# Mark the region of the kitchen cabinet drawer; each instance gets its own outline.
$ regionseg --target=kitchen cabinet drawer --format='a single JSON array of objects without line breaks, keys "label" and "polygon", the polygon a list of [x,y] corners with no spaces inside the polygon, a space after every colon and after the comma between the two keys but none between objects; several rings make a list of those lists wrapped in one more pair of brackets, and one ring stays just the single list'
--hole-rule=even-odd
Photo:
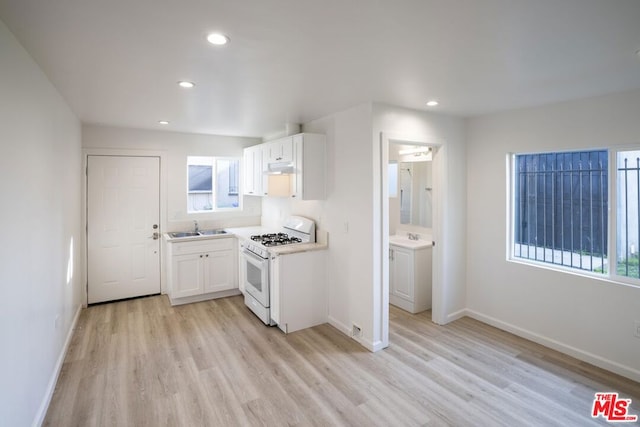
[{"label": "kitchen cabinet drawer", "polygon": [[173,254],[189,254],[233,249],[234,245],[234,240],[232,236],[229,237],[205,240],[196,240],[185,242],[172,243],[172,250]]}]

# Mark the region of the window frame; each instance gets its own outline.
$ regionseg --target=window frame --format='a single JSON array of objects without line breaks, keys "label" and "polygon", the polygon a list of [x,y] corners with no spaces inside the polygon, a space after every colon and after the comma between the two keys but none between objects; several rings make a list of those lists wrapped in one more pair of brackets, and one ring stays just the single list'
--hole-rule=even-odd
[{"label": "window frame", "polygon": [[[226,212],[238,212],[243,210],[242,174],[243,162],[243,157],[223,156],[191,155],[187,155],[186,164],[186,206],[187,215],[197,215]],[[208,210],[190,210],[189,195],[192,194],[204,193],[200,191],[191,191],[189,188],[189,167],[198,163],[190,163],[191,158],[200,159],[210,159],[212,171],[211,193],[212,203],[212,209]],[[217,198],[218,194],[217,189],[218,160],[227,161],[233,161],[237,162],[237,187],[238,207],[217,207]]]},{"label": "window frame", "polygon": [[617,274],[618,255],[617,242],[617,238],[618,214],[617,210],[618,198],[617,190],[618,184],[618,169],[617,160],[619,152],[632,151],[640,151],[640,145],[634,144],[635,145],[613,147],[609,149],[610,153],[610,163],[609,165],[610,171],[615,171],[615,176],[610,181],[610,222],[611,224],[609,236],[609,251],[611,259],[615,260],[615,265],[610,267],[609,278],[616,282],[637,287],[640,287],[640,278],[621,275]]},{"label": "window frame", "polygon": [[[516,255],[516,248],[518,244],[516,240],[517,233],[516,228],[516,222],[518,205],[516,205],[518,198],[516,194],[518,187],[516,180],[516,157],[521,156],[541,156],[555,154],[569,154],[602,151],[606,151],[607,159],[607,180],[611,179],[610,168],[611,149],[606,148],[587,148],[558,151],[548,150],[542,151],[510,153],[507,156],[507,198],[508,202],[507,211],[508,222],[507,239],[507,259],[511,261],[529,264],[594,276],[600,278],[607,277],[610,267],[609,252],[611,211],[610,206],[610,180],[607,186],[607,224],[603,225],[607,232],[607,240],[604,245],[607,249],[607,260],[602,264],[605,268],[604,273],[572,265],[568,265],[563,262],[559,263],[546,261],[537,257],[537,253],[540,248],[546,253],[547,247],[534,245],[536,253],[535,258],[530,258]],[[555,251],[567,252],[563,247],[559,249],[554,246],[551,251],[552,256]],[[531,244],[527,244],[527,256],[531,250]],[[592,256],[591,262],[595,259],[603,256]],[[565,256],[560,255],[563,261]],[[522,242],[520,249],[522,254]],[[568,253],[572,254],[576,251]]]},{"label": "window frame", "polygon": [[[640,144],[628,144],[630,145],[619,146],[580,148],[533,151],[509,152],[506,157],[506,195],[507,199],[506,210],[506,260],[509,262],[562,272],[626,286],[640,287],[640,278],[617,274],[618,258],[618,250],[617,246],[618,236],[618,185],[619,177],[617,160],[620,152],[640,151]],[[516,257],[515,252],[516,244],[515,240],[516,198],[516,164],[515,160],[517,155],[533,155],[549,153],[570,153],[599,150],[607,152],[607,177],[608,181],[607,220],[607,252],[606,271],[602,273],[585,270],[578,268],[531,259]],[[640,254],[640,241],[638,250]]]}]

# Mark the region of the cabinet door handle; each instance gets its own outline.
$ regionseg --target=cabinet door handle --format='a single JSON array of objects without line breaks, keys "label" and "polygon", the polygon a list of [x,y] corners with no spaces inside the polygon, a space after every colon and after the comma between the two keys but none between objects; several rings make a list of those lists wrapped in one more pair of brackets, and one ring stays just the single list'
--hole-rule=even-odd
[{"label": "cabinet door handle", "polygon": [[209,257],[209,254],[206,254],[206,257]]},{"label": "cabinet door handle", "polygon": [[393,251],[392,249],[389,249],[389,259],[393,261],[394,260]]},{"label": "cabinet door handle", "polygon": [[203,255],[202,254],[198,257],[203,258]]}]

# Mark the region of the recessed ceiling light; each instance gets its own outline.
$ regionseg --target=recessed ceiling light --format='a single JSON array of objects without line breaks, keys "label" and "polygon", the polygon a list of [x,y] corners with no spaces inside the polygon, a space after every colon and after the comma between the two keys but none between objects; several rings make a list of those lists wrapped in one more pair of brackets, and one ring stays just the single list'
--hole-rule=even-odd
[{"label": "recessed ceiling light", "polygon": [[164,120],[160,120],[158,123],[161,125],[168,125],[169,123],[169,121]]},{"label": "recessed ceiling light", "polygon": [[178,84],[180,87],[185,88],[192,88],[196,85],[192,82],[186,81],[179,81]]},{"label": "recessed ceiling light", "polygon": [[208,42],[215,45],[223,45],[227,44],[230,40],[228,37],[222,34],[218,33],[212,33],[207,36],[207,38]]},{"label": "recessed ceiling light", "polygon": [[426,105],[431,107],[439,105],[439,102],[435,100],[431,100],[427,102]]}]

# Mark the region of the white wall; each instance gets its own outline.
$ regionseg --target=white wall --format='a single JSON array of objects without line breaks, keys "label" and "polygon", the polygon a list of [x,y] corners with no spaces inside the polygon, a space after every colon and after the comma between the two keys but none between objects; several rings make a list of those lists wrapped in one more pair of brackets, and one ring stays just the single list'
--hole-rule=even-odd
[{"label": "white wall", "polygon": [[328,270],[327,275],[329,294],[329,321],[349,336],[354,323],[360,326],[363,332],[361,343],[370,349],[375,338],[373,334],[373,265],[369,248],[373,245],[372,228],[372,177],[371,122],[371,104],[364,104],[306,124],[302,127],[305,132],[321,133],[327,135],[327,197],[325,201],[294,205],[294,209],[300,213],[304,211],[319,222],[319,226],[329,233]]},{"label": "white wall", "polygon": [[[81,162],[80,123],[42,72],[4,25],[0,22],[0,162],[0,183],[2,238],[0,249],[0,285],[3,293],[0,308],[0,423],[9,426],[23,426],[40,423],[55,384],[56,375],[75,316],[81,307],[80,252],[81,230],[80,226]],[[70,255],[70,243],[73,238],[74,250]]]},{"label": "white wall", "polygon": [[636,91],[481,117],[469,121],[468,136],[468,235],[467,266],[468,288],[467,303],[470,315],[613,371],[640,381],[640,339],[633,337],[633,322],[640,319],[640,288],[628,286],[588,277],[506,261],[507,219],[507,186],[506,163],[507,153],[600,148],[617,145],[640,144],[640,91]]},{"label": "white wall", "polygon": [[447,208],[453,210],[445,225],[444,233],[450,243],[444,248],[452,248],[446,254],[455,253],[455,260],[447,260],[446,282],[447,286],[443,307],[447,314],[463,311],[465,292],[464,261],[464,249],[465,209],[465,171],[464,130],[462,120],[416,111],[368,103],[304,124],[303,131],[327,134],[327,197],[325,201],[307,202],[295,202],[277,199],[264,199],[263,204],[263,221],[277,221],[280,216],[294,213],[308,216],[318,221],[318,226],[329,232],[328,274],[329,300],[329,319],[332,324],[350,336],[353,323],[361,326],[363,335],[360,342],[369,349],[378,349],[385,341],[383,319],[382,293],[380,233],[381,202],[380,197],[380,132],[389,132],[397,134],[428,136],[447,147],[451,160],[458,166],[447,175],[451,192]]},{"label": "white wall", "polygon": [[[162,168],[162,197],[165,201],[161,215],[162,232],[189,229],[193,227],[193,220],[197,220],[202,228],[211,227],[232,227],[259,224],[261,213],[261,199],[254,197],[243,197],[243,211],[195,213],[197,214],[187,214],[187,156],[200,156],[242,157],[243,147],[260,143],[261,139],[238,137],[190,134],[175,132],[120,128],[95,125],[82,125],[82,145],[85,153],[103,152],[138,153],[161,156]],[[241,170],[240,174],[241,180],[244,175]]]},{"label": "white wall", "polygon": [[[444,154],[443,179],[440,190],[443,194],[443,206],[433,208],[443,213],[441,236],[434,235],[438,249],[434,253],[435,258],[440,252],[442,259],[434,259],[434,272],[438,264],[443,267],[440,271],[442,287],[439,294],[434,290],[433,320],[446,323],[462,316],[466,305],[465,249],[466,245],[466,158],[465,125],[463,119],[431,113],[378,104],[374,104],[373,115],[373,143],[375,154],[379,153],[380,137],[381,133],[427,141],[440,145],[440,154]],[[380,248],[374,248],[374,263],[380,263]],[[373,182],[379,182],[381,177],[375,176]],[[373,162],[379,164],[380,160],[377,155]],[[380,285],[376,279],[376,289]],[[378,217],[373,221],[381,221]]]}]

